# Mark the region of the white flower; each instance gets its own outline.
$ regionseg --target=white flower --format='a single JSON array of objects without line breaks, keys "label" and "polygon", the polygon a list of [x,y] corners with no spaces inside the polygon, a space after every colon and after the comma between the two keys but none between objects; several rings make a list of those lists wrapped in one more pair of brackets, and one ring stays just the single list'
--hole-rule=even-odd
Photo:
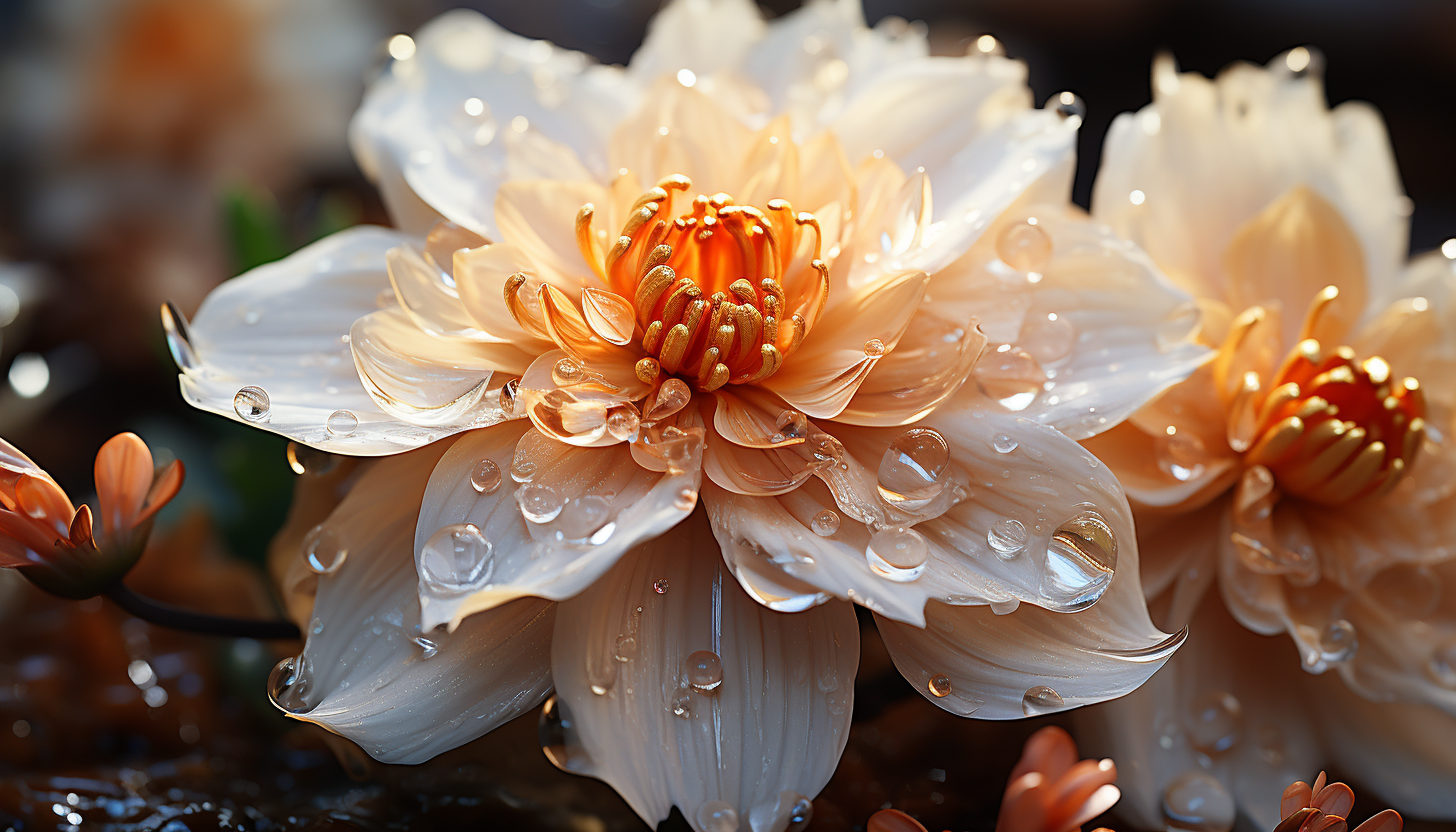
[{"label": "white flower", "polygon": [[1113,123],[1094,198],[1094,213],[1146,249],[1170,277],[1195,293],[1204,312],[1201,340],[1219,349],[1218,357],[1123,424],[1086,444],[1116,472],[1137,509],[1145,589],[1163,627],[1191,626],[1190,644],[1145,690],[1083,716],[1087,723],[1105,719],[1103,751],[1144,773],[1128,782],[1126,807],[1143,824],[1162,825],[1163,788],[1208,766],[1255,825],[1273,826],[1280,784],[1327,764],[1350,774],[1403,812],[1456,819],[1456,621],[1444,596],[1456,579],[1452,494],[1456,275],[1448,258],[1428,255],[1402,273],[1409,211],[1379,114],[1358,102],[1326,109],[1316,54],[1298,47],[1261,68],[1239,63],[1211,80],[1177,72],[1169,57],[1154,63],[1154,103]]},{"label": "white flower", "polygon": [[817,794],[834,769],[849,726],[860,633],[848,599],[874,610],[895,663],[920,693],[953,713],[1007,719],[1121,696],[1145,680],[1181,642],[1151,626],[1142,599],[1129,508],[1109,471],[1075,443],[1119,421],[1209,356],[1186,338],[1198,315],[1142,254],[1068,205],[1076,106],[1032,109],[1023,65],[1000,57],[928,58],[923,33],[894,20],[868,30],[855,2],[816,2],[767,26],[749,2],[684,0],[666,8],[625,70],[514,36],[472,13],[448,13],[405,42],[355,118],[353,144],[402,228],[350,230],[222,286],[172,338],[188,400],[334,453],[393,456],[371,465],[303,546],[313,571],[284,538],[290,610],[313,627],[303,655],[276,674],[275,700],[293,715],[326,725],[385,762],[416,762],[478,736],[556,692],[545,713],[548,752],[559,766],[607,780],[650,823],[677,805],[698,829],[731,818],[781,829],[801,796]]}]

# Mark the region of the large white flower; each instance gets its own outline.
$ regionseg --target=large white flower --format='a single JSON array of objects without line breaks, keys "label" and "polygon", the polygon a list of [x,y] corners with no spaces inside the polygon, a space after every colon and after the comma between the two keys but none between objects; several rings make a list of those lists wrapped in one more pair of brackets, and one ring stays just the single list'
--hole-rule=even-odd
[{"label": "large white flower", "polygon": [[929,58],[923,33],[896,20],[866,29],[856,2],[817,2],[768,26],[744,0],[684,0],[666,8],[625,70],[514,36],[472,13],[449,13],[403,41],[354,122],[354,146],[402,228],[349,230],[224,285],[204,303],[192,326],[166,311],[188,400],[332,452],[394,456],[371,464],[287,567],[291,609],[310,629],[304,654],[279,669],[274,694],[281,707],[354,740],[383,762],[420,762],[537,705],[555,685],[542,730],[557,765],[609,781],[649,823],[678,805],[697,828],[780,828],[829,778],[847,737],[860,635],[849,600],[874,610],[897,666],[924,697],[955,713],[1005,719],[1121,696],[1145,680],[1181,641],[1152,627],[1142,599],[1130,513],[1117,481],[1076,442],[1118,422],[1210,355],[1188,339],[1198,313],[1141,253],[1067,204],[1078,109],[1072,97],[1033,109],[1022,65],[995,55]]},{"label": "large white flower", "polygon": [[1152,105],[1114,121],[1094,196],[1094,213],[1143,246],[1172,278],[1196,293],[1204,310],[1202,338],[1219,356],[1124,424],[1086,443],[1118,474],[1138,512],[1145,589],[1164,628],[1193,624],[1189,645],[1147,689],[1084,717],[1107,721],[1104,751],[1134,771],[1124,806],[1148,826],[1161,826],[1164,793],[1187,797],[1190,776],[1237,808],[1263,827],[1276,824],[1281,784],[1327,764],[1351,775],[1405,813],[1456,819],[1456,615],[1448,596],[1456,576],[1452,417],[1456,399],[1456,281],[1450,260],[1437,254],[1403,268],[1409,210],[1379,114],[1361,103],[1326,109],[1316,54],[1300,47],[1278,57],[1266,68],[1235,64],[1213,80],[1177,72],[1169,57],[1154,63]]}]

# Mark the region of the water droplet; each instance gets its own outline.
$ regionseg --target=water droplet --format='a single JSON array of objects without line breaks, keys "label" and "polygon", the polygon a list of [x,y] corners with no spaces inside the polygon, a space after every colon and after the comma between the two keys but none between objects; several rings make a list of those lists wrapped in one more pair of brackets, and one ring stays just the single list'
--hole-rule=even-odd
[{"label": "water droplet", "polygon": [[1065,703],[1061,695],[1051,688],[1044,685],[1039,685],[1027,689],[1023,695],[1022,708],[1024,715],[1033,716],[1050,713],[1063,709]]},{"label": "water droplet", "polygon": [[1060,360],[1070,353],[1076,340],[1075,328],[1066,317],[1055,313],[1048,313],[1044,315],[1029,315],[1024,322],[1017,339],[1018,345],[1037,361],[1044,365]]},{"label": "water droplet", "polygon": [[538,724],[538,740],[548,760],[560,770],[578,774],[590,774],[594,766],[585,750],[580,744],[574,723],[566,706],[556,695],[551,695],[544,704]]},{"label": "water droplet", "polygon": [[1005,434],[998,434],[993,438],[992,443],[993,448],[999,453],[1008,454],[1014,451],[1020,445],[1015,439]]},{"label": "water droplet", "polygon": [[903,582],[913,581],[925,571],[929,555],[929,545],[923,535],[913,529],[902,527],[881,529],[870,538],[866,551],[866,558],[871,568],[875,573],[892,581]]},{"label": "water droplet", "polygon": [[185,372],[197,369],[201,364],[192,345],[188,325],[185,317],[171,302],[165,302],[161,308],[161,317],[168,347],[177,367]]},{"label": "water droplet", "polygon": [[1091,606],[1102,596],[1112,579],[1116,565],[1117,547],[1113,531],[1099,512],[1089,504],[1080,504],[1078,514],[1057,528],[1048,544],[1046,555],[1046,568],[1041,580],[1040,593],[1046,607],[1057,611],[1076,612]]},{"label": "water droplet", "polygon": [[681,511],[689,511],[696,505],[697,497],[697,492],[691,488],[683,488],[678,493],[674,501],[674,506]]},{"label": "water droplet", "polygon": [[802,795],[795,795],[789,814],[789,823],[783,832],[803,832],[813,818],[813,804],[810,799]]},{"label": "water droplet", "polygon": [[322,633],[324,626],[322,620],[316,617],[311,621],[310,632],[316,635]]},{"label": "water droplet", "polygon": [[608,415],[606,423],[608,432],[619,441],[636,441],[638,437],[641,423],[641,419],[634,409],[625,406],[613,409]]},{"label": "water droplet", "polygon": [[814,534],[823,537],[833,536],[839,529],[841,524],[841,518],[834,510],[824,509],[815,514],[811,521],[810,527]]},{"label": "water droplet", "polygon": [[603,496],[592,494],[586,494],[572,499],[561,509],[558,527],[565,537],[572,539],[586,539],[605,526],[612,517],[611,502]]},{"label": "water droplet", "polygon": [[502,386],[499,393],[499,406],[506,416],[514,416],[518,399],[520,380],[516,379],[511,379]]},{"label": "water droplet", "polygon": [[526,455],[519,447],[513,459],[510,469],[510,476],[516,483],[528,483],[533,479],[537,471],[537,464]]},{"label": "water droplet", "polygon": [[807,417],[801,412],[789,409],[781,412],[776,421],[776,429],[779,435],[787,439],[797,439],[806,437],[809,432],[809,423]]},{"label": "water droplet", "polygon": [[1456,637],[1453,637],[1434,649],[1427,664],[1427,669],[1431,676],[1439,683],[1451,688],[1456,688]]},{"label": "water droplet", "polygon": [[894,439],[884,453],[878,469],[877,480],[879,494],[889,505],[912,511],[925,506],[940,494],[943,487],[942,476],[949,465],[950,451],[948,443],[942,434],[932,428],[916,428],[904,432]]},{"label": "water droplet", "polygon": [[996,244],[997,254],[1001,260],[1013,269],[1023,272],[1042,272],[1051,258],[1053,247],[1049,235],[1038,225],[1023,221],[1009,225],[999,233]]},{"label": "water droplet", "polygon": [[946,674],[938,674],[931,677],[928,682],[928,689],[931,694],[938,698],[943,698],[951,694],[953,689],[951,680]]},{"label": "water droplet", "polygon": [[309,684],[308,664],[306,659],[301,656],[286,658],[277,663],[270,673],[268,684],[268,693],[270,701],[281,711],[291,714],[305,713],[312,707],[305,702]]},{"label": "water droplet", "polygon": [[584,373],[583,367],[572,358],[562,358],[555,363],[552,372],[553,379],[558,385],[569,386],[582,380]]},{"label": "water droplet", "polygon": [[1320,636],[1319,645],[1322,661],[1330,663],[1339,663],[1347,661],[1354,657],[1358,648],[1357,634],[1354,625],[1346,619],[1337,619],[1330,622]]},{"label": "water droplet", "polygon": [[885,344],[879,339],[871,339],[866,341],[863,348],[864,354],[868,357],[877,357],[882,356],[885,352]]},{"label": "water droplet", "polygon": [[270,409],[270,401],[267,393],[261,387],[253,386],[248,386],[241,389],[236,393],[233,401],[234,409],[240,418],[250,422],[260,422],[268,417]]},{"label": "water droplet", "polygon": [[812,801],[794,791],[783,791],[771,799],[765,801],[754,807],[749,814],[749,829],[753,832],[801,832],[808,824],[812,817],[813,807]]},{"label": "water droplet", "polygon": [[1163,795],[1162,810],[1168,829],[1177,832],[1228,832],[1234,825],[1236,813],[1235,802],[1226,788],[1210,774],[1200,771],[1190,771],[1179,776],[1166,787]]},{"label": "water droplet", "polygon": [[634,636],[627,634],[623,634],[618,636],[615,643],[613,656],[619,662],[628,662],[637,655],[638,645]]},{"label": "water droplet", "polygon": [[1205,445],[1197,435],[1188,431],[1179,431],[1173,426],[1168,426],[1155,440],[1155,451],[1159,468],[1180,482],[1186,482],[1201,476],[1205,469],[1203,464],[1208,457]]},{"label": "water droplet", "polygon": [[535,483],[527,483],[518,488],[514,494],[523,516],[530,522],[541,524],[549,522],[561,514],[564,504],[561,495],[548,485]]},{"label": "water droplet", "polygon": [[1065,91],[1052,96],[1047,103],[1047,108],[1053,110],[1064,119],[1075,117],[1079,120],[1086,115],[1086,106],[1082,99],[1073,93]]},{"label": "water droplet", "polygon": [[735,832],[738,828],[738,819],[736,811],[728,804],[719,800],[709,800],[700,805],[696,813],[697,825],[702,832]]},{"label": "water droplet", "polygon": [[810,450],[818,464],[823,465],[837,462],[844,456],[845,452],[843,445],[838,439],[828,433],[817,433],[807,439],[805,446]]},{"label": "water droplet", "polygon": [[660,578],[653,582],[653,589],[656,594],[666,594],[669,588],[669,581],[665,578]]},{"label": "water droplet", "polygon": [[329,434],[336,436],[347,436],[351,434],[357,429],[359,421],[356,415],[348,410],[342,409],[332,412],[326,422],[326,429]]},{"label": "water droplet", "polygon": [[1243,725],[1242,707],[1238,699],[1226,691],[1211,689],[1202,693],[1189,702],[1185,718],[1185,725],[1190,743],[1199,750],[1209,754],[1226,751],[1236,744],[1242,735]]},{"label": "water droplet", "polygon": [[419,564],[421,578],[427,587],[437,592],[452,593],[470,592],[481,588],[489,581],[494,569],[493,546],[475,525],[467,523],[444,526],[431,535],[421,550]]},{"label": "water droplet", "polygon": [[691,390],[685,381],[675,377],[670,377],[659,386],[656,397],[645,418],[649,422],[659,421],[681,410],[691,399]]},{"label": "water droplet", "polygon": [[1165,353],[1172,350],[1189,339],[1201,321],[1201,313],[1196,301],[1188,301],[1176,307],[1161,320],[1155,330],[1155,339],[1159,350]]},{"label": "water droplet", "polygon": [[681,718],[689,718],[691,714],[692,702],[692,695],[686,687],[677,687],[670,697],[668,704],[669,708],[674,715]]},{"label": "water droplet", "polygon": [[419,636],[412,639],[413,643],[421,649],[421,659],[427,659],[431,658],[438,653],[438,645],[433,641],[422,636]]},{"label": "water droplet", "polygon": [[305,537],[303,543],[303,553],[310,570],[321,575],[332,574],[338,570],[346,560],[348,552],[340,533],[332,528],[322,524],[314,527]]},{"label": "water droplet", "polygon": [[294,442],[289,442],[286,451],[286,455],[289,466],[297,475],[323,475],[333,470],[337,463],[337,456]]},{"label": "water droplet", "polygon": [[1004,518],[994,523],[987,533],[988,544],[998,557],[1009,560],[1024,550],[1028,539],[1028,534],[1026,528],[1020,521],[1009,518]]},{"label": "water droplet", "polygon": [[502,481],[501,473],[497,464],[489,459],[482,459],[474,467],[470,475],[470,482],[472,487],[477,493],[488,494],[494,493],[499,487]]},{"label": "water droplet", "polygon": [[685,667],[685,672],[688,683],[695,690],[701,693],[706,693],[716,690],[722,682],[723,674],[720,656],[711,651],[704,650],[692,653],[687,659]]}]

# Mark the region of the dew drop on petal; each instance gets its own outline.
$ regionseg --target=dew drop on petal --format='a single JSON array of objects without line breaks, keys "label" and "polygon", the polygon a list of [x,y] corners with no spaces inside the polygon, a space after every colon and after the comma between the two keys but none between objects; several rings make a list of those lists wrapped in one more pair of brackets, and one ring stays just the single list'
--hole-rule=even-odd
[{"label": "dew drop on petal", "polygon": [[565,504],[560,494],[552,486],[536,483],[527,483],[518,488],[514,494],[523,516],[530,522],[540,524],[548,523],[560,515]]},{"label": "dew drop on petal", "polygon": [[1155,330],[1155,338],[1157,346],[1164,353],[1169,352],[1190,338],[1201,321],[1201,313],[1196,301],[1188,301],[1174,308],[1159,322]]},{"label": "dew drop on petal", "polygon": [[992,443],[994,450],[1002,454],[1008,454],[1014,451],[1019,445],[1018,441],[1006,434],[998,434],[993,438]]},{"label": "dew drop on petal", "polygon": [[537,464],[526,455],[518,451],[513,459],[510,469],[510,476],[516,483],[528,483],[533,479],[537,471]]},{"label": "dew drop on petal", "polygon": [[473,523],[445,525],[430,536],[421,550],[419,564],[421,580],[429,590],[444,593],[457,593],[477,590],[488,582],[494,569],[493,546]]},{"label": "dew drop on petal", "polygon": [[728,804],[719,800],[709,800],[700,805],[696,813],[697,827],[704,832],[738,832],[738,819],[736,811]]},{"label": "dew drop on petal", "polygon": [[815,514],[811,520],[810,529],[817,535],[821,537],[829,537],[833,535],[839,530],[841,523],[841,518],[836,512],[830,509],[824,509]]},{"label": "dew drop on petal", "polygon": [[938,674],[931,677],[928,682],[928,689],[931,694],[937,698],[943,698],[951,694],[953,689],[951,680],[946,674]]},{"label": "dew drop on petal", "polygon": [[1017,339],[1017,344],[1033,358],[1042,364],[1055,362],[1067,356],[1071,351],[1076,339],[1076,331],[1071,322],[1064,316],[1054,313],[1028,315]]},{"label": "dew drop on petal", "polygon": [[1075,612],[1088,608],[1100,598],[1111,582],[1116,567],[1117,547],[1114,532],[1092,504],[1080,504],[1075,515],[1056,529],[1048,543],[1045,568],[1040,585],[1041,604],[1056,611]]},{"label": "dew drop on petal", "polygon": [[899,435],[890,444],[882,456],[877,474],[877,484],[880,497],[892,506],[912,511],[926,505],[939,495],[944,485],[942,478],[950,463],[950,448],[944,436],[932,428],[914,428]]},{"label": "dew drop on petal", "polygon": [[566,705],[557,696],[551,695],[543,706],[538,723],[538,740],[548,760],[560,770],[578,774],[590,774],[594,766],[584,747],[580,743],[575,724]]},{"label": "dew drop on petal", "polygon": [[695,690],[701,693],[707,693],[715,690],[722,684],[723,674],[720,656],[712,651],[703,650],[692,653],[686,660],[685,673],[689,685]]},{"label": "dew drop on petal", "polygon": [[866,549],[866,558],[872,570],[880,576],[896,582],[906,582],[916,580],[926,570],[929,554],[929,545],[924,536],[914,529],[903,527],[893,527],[880,530],[872,535]]},{"label": "dew drop on petal", "polygon": [[1024,550],[1028,537],[1027,529],[1020,521],[1010,518],[1002,518],[994,523],[987,533],[988,544],[999,558],[1010,560]]},{"label": "dew drop on petal", "polygon": [[233,402],[234,409],[239,417],[249,422],[260,422],[268,417],[271,405],[268,394],[261,387],[253,386],[246,386],[239,390],[235,395]]},{"label": "dew drop on petal", "polygon": [[776,421],[776,431],[786,439],[798,439],[805,438],[809,432],[809,425],[807,417],[803,413],[796,410],[788,409],[780,413]]},{"label": "dew drop on petal", "polygon": [[305,699],[309,684],[307,659],[300,656],[286,658],[277,663],[270,673],[268,681],[268,696],[273,705],[285,713],[296,714],[307,712],[310,708]]},{"label": "dew drop on petal", "polygon": [[678,493],[674,501],[674,506],[681,511],[689,511],[696,505],[698,493],[692,488],[683,488]]},{"label": "dew drop on petal", "polygon": [[552,370],[552,377],[556,384],[566,386],[572,385],[580,381],[583,376],[583,368],[578,362],[571,358],[562,358],[556,362]]},{"label": "dew drop on petal", "polygon": [[1053,689],[1044,685],[1039,685],[1027,689],[1024,693],[1022,701],[1022,709],[1025,716],[1033,716],[1055,712],[1064,708],[1064,699]]},{"label": "dew drop on petal", "polygon": [[342,409],[332,412],[326,422],[326,431],[333,436],[347,436],[351,434],[357,429],[359,421],[356,415],[347,409]]},{"label": "dew drop on petal", "polygon": [[1190,742],[1197,749],[1207,754],[1227,751],[1237,743],[1243,733],[1243,717],[1242,706],[1238,699],[1226,691],[1211,689],[1203,692],[1189,702],[1184,717],[1184,726]]},{"label": "dew drop on petal", "polygon": [[201,363],[196,354],[191,342],[189,329],[185,317],[171,302],[165,302],[161,309],[161,316],[168,347],[177,367],[185,372],[197,369]]},{"label": "dew drop on petal", "polygon": [[638,649],[638,645],[634,636],[627,634],[623,634],[618,636],[615,642],[613,656],[619,662],[628,662],[637,655]]},{"label": "dew drop on petal", "polygon": [[1329,623],[1320,636],[1319,645],[1322,660],[1329,663],[1341,663],[1353,658],[1358,648],[1357,634],[1354,625],[1346,619],[1337,619]]},{"label": "dew drop on petal", "polygon": [[885,344],[879,339],[871,339],[866,341],[863,348],[864,354],[868,357],[878,357],[884,355],[885,351]]},{"label": "dew drop on petal", "polygon": [[517,402],[520,382],[519,379],[511,379],[501,387],[499,394],[499,406],[506,416],[514,416]]},{"label": "dew drop on petal", "polygon": [[341,535],[338,531],[326,525],[321,524],[314,527],[305,537],[303,543],[303,552],[308,566],[314,573],[322,575],[332,574],[338,570],[346,560],[348,552]]},{"label": "dew drop on petal", "polygon": [[691,717],[692,695],[686,687],[677,687],[670,696],[668,703],[669,710],[676,716],[685,719]]},{"label": "dew drop on petal", "polygon": [[481,459],[473,468],[470,475],[470,484],[476,493],[489,494],[494,493],[502,483],[501,471],[496,463],[489,459]]},{"label": "dew drop on petal", "polygon": [[1213,775],[1200,771],[1190,771],[1179,776],[1168,784],[1163,793],[1162,810],[1167,829],[1176,832],[1229,832],[1235,823],[1236,809],[1234,799],[1226,788]]},{"label": "dew drop on petal", "polygon": [[1168,426],[1165,431],[1159,434],[1154,443],[1157,462],[1159,468],[1173,478],[1181,482],[1186,482],[1201,476],[1205,469],[1204,463],[1209,458],[1205,445],[1197,435],[1187,430],[1179,431],[1175,426]]},{"label": "dew drop on petal", "polygon": [[427,659],[431,658],[438,653],[438,645],[433,641],[422,636],[419,636],[412,639],[413,643],[421,649],[421,659]]},{"label": "dew drop on petal", "polygon": [[636,441],[639,434],[641,419],[635,410],[630,407],[619,407],[613,409],[609,414],[606,421],[607,431],[616,439],[620,441]]},{"label": "dew drop on petal", "polygon": [[691,389],[682,379],[671,377],[664,381],[658,388],[656,397],[645,418],[648,422],[655,422],[670,416],[683,408],[691,399]]},{"label": "dew drop on petal", "polygon": [[1045,230],[1031,222],[1023,221],[1009,225],[1000,232],[996,242],[996,251],[1001,260],[1013,269],[1023,272],[1042,272],[1049,261],[1052,253],[1052,242]]},{"label": "dew drop on petal", "polygon": [[652,586],[655,593],[661,595],[666,594],[669,588],[669,582],[665,577],[655,580]]}]

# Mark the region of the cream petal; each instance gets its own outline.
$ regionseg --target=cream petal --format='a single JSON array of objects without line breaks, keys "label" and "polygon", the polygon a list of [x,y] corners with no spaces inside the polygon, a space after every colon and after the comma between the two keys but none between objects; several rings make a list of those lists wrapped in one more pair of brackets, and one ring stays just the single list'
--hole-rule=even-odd
[{"label": "cream petal", "polygon": [[[453,446],[432,472],[413,541],[419,575],[417,585],[426,631],[445,623],[453,628],[473,614],[528,595],[558,600],[575,596],[603,574],[632,546],[663,533],[689,515],[696,502],[700,473],[698,456],[691,452],[683,469],[661,473],[637,466],[626,443],[600,448],[578,448],[546,437],[524,423],[511,423],[468,433]],[[477,473],[486,460],[495,467],[484,479]],[[449,539],[451,528],[466,534],[458,543]],[[485,481],[499,479],[495,488],[485,487]],[[462,524],[473,524],[474,532],[461,529]]]},{"label": "cream petal", "polygon": [[396,301],[418,329],[436,335],[483,341],[501,340],[480,330],[460,299],[453,275],[453,252],[449,262],[438,267],[427,260],[422,252],[410,244],[390,250],[387,255],[387,268]]},{"label": "cream petal", "polygon": [[452,633],[425,633],[414,588],[411,543],[416,512],[430,471],[443,448],[436,446],[382,460],[369,469],[323,524],[329,544],[348,551],[335,571],[319,576],[305,648],[295,665],[298,679],[290,686],[273,691],[275,703],[291,717],[315,723],[352,740],[378,761],[405,764],[419,763],[480,736],[537,705],[551,688],[548,654],[555,605],[539,599],[524,599],[475,617]]},{"label": "cream petal", "polygon": [[[590,181],[533,180],[503,183],[497,192],[495,207],[496,222],[504,239],[545,279],[575,299],[583,287],[603,287],[579,250],[575,228],[576,214],[587,203],[605,207],[610,199],[606,189]],[[616,233],[619,229],[609,229],[609,233]]]},{"label": "cream petal", "polygon": [[[526,351],[536,353],[553,348],[540,317],[540,311],[534,307],[542,280],[524,253],[504,242],[456,253],[455,269],[458,294],[465,309],[481,330],[493,340],[518,344]],[[527,275],[528,282],[517,290],[517,295],[532,306],[532,317],[523,323],[512,309],[504,292],[508,282],[518,273]]]},{"label": "cream petal", "polygon": [[[1172,781],[1191,771],[1206,772],[1219,780],[1256,828],[1271,828],[1278,823],[1281,792],[1292,781],[1308,778],[1322,764],[1321,735],[1314,730],[1309,717],[1310,702],[1296,694],[1301,684],[1297,657],[1286,640],[1260,637],[1242,628],[1226,614],[1217,593],[1208,593],[1189,629],[1188,641],[1157,675],[1126,697],[1079,711],[1074,718],[1079,745],[1084,752],[1117,760],[1123,799],[1118,808],[1138,827],[1158,828],[1166,825],[1161,808],[1164,791]],[[1225,693],[1237,707],[1237,716],[1225,706]]]},{"label": "cream petal", "polygon": [[416,50],[412,58],[393,62],[370,89],[351,127],[352,142],[367,173],[388,183],[387,170],[397,166],[412,192],[445,217],[488,238],[497,238],[493,208],[496,190],[511,172],[512,134],[535,129],[570,150],[580,162],[560,168],[561,177],[587,170],[606,173],[602,151],[612,125],[636,104],[638,89],[620,68],[598,66],[585,55],[509,33],[474,11],[456,10],[437,17],[414,35]]},{"label": "cream petal", "polygon": [[[184,397],[195,407],[253,425],[330,452],[357,455],[384,455],[418,447],[465,428],[456,423],[417,425],[381,410],[365,389],[352,360],[348,337],[355,321],[379,309],[377,298],[391,289],[385,270],[387,251],[411,241],[391,230],[364,226],[335,234],[275,263],[265,265],[224,283],[207,297],[190,326],[174,319],[177,335],[169,338],[181,369],[180,382]],[[262,387],[270,400],[266,415],[257,422],[243,419],[234,408],[234,398],[244,386]],[[353,431],[329,431],[329,417],[338,411],[349,411],[358,421]]]},{"label": "cream petal", "polygon": [[[559,605],[552,664],[563,731],[562,753],[568,769],[607,781],[649,825],[662,821],[676,804],[694,829],[704,832],[703,804],[719,800],[736,813],[742,829],[785,791],[814,797],[835,769],[848,736],[859,651],[859,629],[850,605],[834,602],[795,614],[770,611],[740,591],[718,556],[705,517],[697,515],[672,532],[639,547],[584,593]],[[721,671],[689,673],[701,651],[711,651]],[[709,683],[721,680],[711,691],[698,691],[690,682]]]},{"label": "cream petal", "polygon": [[645,84],[661,76],[676,76],[679,71],[685,69],[699,76],[736,67],[751,47],[762,37],[766,27],[758,7],[750,0],[674,0],[663,7],[652,19],[642,45],[631,57],[627,72]]},{"label": "cream petal", "polygon": [[915,315],[893,350],[876,363],[866,376],[843,411],[835,416],[836,421],[864,425],[901,425],[918,421],[962,387],[986,345],[986,337],[974,320],[956,315],[950,310],[923,306]]},{"label": "cream petal", "polygon": [[1408,219],[1394,158],[1379,115],[1369,105],[1351,102],[1327,110],[1318,69],[1295,73],[1288,68],[1298,55],[1278,55],[1265,69],[1242,63],[1229,66],[1213,82],[1195,73],[1178,73],[1171,57],[1162,56],[1154,66],[1154,102],[1137,113],[1119,115],[1110,127],[1093,194],[1093,214],[1145,249],[1169,276],[1199,296],[1225,300],[1228,283],[1222,264],[1223,251],[1237,227],[1297,185],[1304,184],[1334,205],[1359,240],[1365,271],[1373,286],[1391,280],[1405,256]]},{"label": "cream petal", "polygon": [[1200,449],[1203,445],[1177,445],[1164,430],[1151,435],[1131,422],[1125,422],[1110,430],[1083,440],[1084,446],[1115,472],[1130,500],[1133,504],[1163,509],[1195,509],[1206,504],[1228,490],[1242,472],[1242,467],[1232,454],[1216,455]]},{"label": "cream petal", "polygon": [[[750,130],[714,97],[697,87],[686,88],[671,77],[662,77],[649,89],[644,106],[618,124],[611,137],[607,156],[613,171],[625,168],[634,175],[641,186],[628,197],[633,200],[654,183],[670,175],[680,174],[690,178],[695,193],[711,194],[716,192],[737,193],[743,184],[740,164],[751,136]],[[744,0],[717,0],[724,6],[738,3]],[[690,5],[693,0],[682,0],[677,6]]]}]

